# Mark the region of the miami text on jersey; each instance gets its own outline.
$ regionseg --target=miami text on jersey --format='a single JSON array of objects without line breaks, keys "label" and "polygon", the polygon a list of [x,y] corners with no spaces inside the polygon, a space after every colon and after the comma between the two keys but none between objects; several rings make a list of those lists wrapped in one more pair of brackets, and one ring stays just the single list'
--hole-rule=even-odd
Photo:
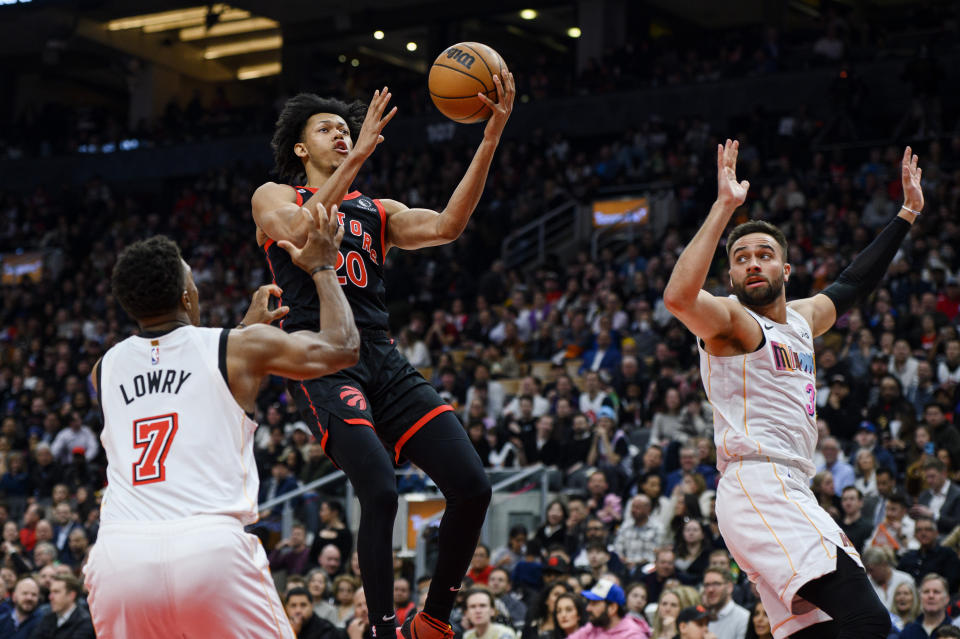
[{"label": "miami text on jersey", "polygon": [[786,371],[800,370],[809,374],[815,374],[815,367],[813,353],[795,352],[787,345],[771,341],[771,345],[773,352],[775,366],[777,370]]}]

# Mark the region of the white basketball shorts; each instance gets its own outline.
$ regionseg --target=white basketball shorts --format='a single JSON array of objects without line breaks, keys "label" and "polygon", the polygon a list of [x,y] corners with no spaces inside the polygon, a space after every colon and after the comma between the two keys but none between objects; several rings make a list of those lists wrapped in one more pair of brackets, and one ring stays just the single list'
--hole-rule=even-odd
[{"label": "white basketball shorts", "polygon": [[861,566],[859,555],[839,526],[817,502],[809,487],[810,478],[795,467],[769,461],[741,460],[728,465],[718,486],[716,508],[720,531],[734,559],[756,585],[776,639],[781,639],[806,627],[832,619],[828,614],[798,596],[797,592],[804,584],[836,570],[837,549],[845,551]]},{"label": "white basketball shorts", "polygon": [[266,555],[258,538],[245,532],[237,519],[229,516],[208,515],[163,522],[103,522],[84,570],[85,582],[93,624],[99,639],[201,639],[262,639],[266,638],[291,639],[295,637],[275,589]]}]

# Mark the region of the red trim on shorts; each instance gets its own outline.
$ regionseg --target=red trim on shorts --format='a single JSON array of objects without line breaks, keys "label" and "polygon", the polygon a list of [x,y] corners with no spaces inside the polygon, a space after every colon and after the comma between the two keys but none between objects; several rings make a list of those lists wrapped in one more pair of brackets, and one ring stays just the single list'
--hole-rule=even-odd
[{"label": "red trim on shorts", "polygon": [[344,201],[349,200],[355,199],[361,196],[363,194],[359,191],[352,191],[345,195],[343,199]]},{"label": "red trim on shorts", "polygon": [[343,420],[345,423],[353,425],[365,425],[371,427],[369,428],[374,428],[373,424],[368,420],[361,418],[348,418]]},{"label": "red trim on shorts", "polygon": [[374,199],[373,201],[379,212],[381,223],[380,235],[381,253],[381,266],[385,265],[386,250],[385,249],[385,231],[387,220],[385,210],[380,200]]},{"label": "red trim on shorts", "polygon": [[[272,262],[269,253],[269,248],[275,243],[273,239],[268,238],[262,247],[264,251],[265,255],[271,275],[273,284],[279,287]],[[278,298],[278,307],[283,306],[282,293]],[[284,320],[282,318],[277,325],[282,329]]]},{"label": "red trim on shorts", "polygon": [[434,418],[440,414],[450,411],[454,411],[453,407],[449,405],[442,405],[436,407],[423,416],[418,420],[400,437],[395,446],[395,461],[399,462],[401,450],[408,440],[425,425]]},{"label": "red trim on shorts", "polygon": [[320,443],[325,454],[326,443],[328,436],[328,431],[323,428],[318,414],[311,397],[305,385],[301,381],[300,386],[306,398],[315,417],[318,428],[323,434]]}]

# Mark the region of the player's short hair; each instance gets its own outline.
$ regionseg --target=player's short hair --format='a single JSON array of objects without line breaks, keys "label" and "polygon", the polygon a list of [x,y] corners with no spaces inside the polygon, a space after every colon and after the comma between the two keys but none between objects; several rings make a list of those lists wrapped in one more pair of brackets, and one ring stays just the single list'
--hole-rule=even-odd
[{"label": "player's short hair", "polygon": [[160,235],[131,244],[121,252],[113,269],[111,281],[112,292],[126,312],[135,319],[158,316],[176,311],[185,286],[185,275],[180,251],[176,244],[165,236]]},{"label": "player's short hair", "polygon": [[308,601],[312,604],[313,600],[311,595],[308,589],[303,587],[296,587],[289,590],[286,594],[284,604],[288,603],[295,596],[302,596],[306,597]]},{"label": "player's short hair", "polygon": [[760,220],[752,220],[741,224],[734,228],[730,233],[727,240],[726,247],[728,258],[730,257],[733,244],[739,239],[747,234],[758,233],[763,233],[772,236],[777,243],[781,247],[783,260],[786,260],[788,248],[787,240],[783,232],[776,226],[768,222]]},{"label": "player's short hair", "polygon": [[72,592],[76,595],[77,598],[81,597],[83,593],[83,585],[77,578],[72,575],[61,574],[53,577],[51,581],[58,581],[64,584],[67,591]]},{"label": "player's short hair", "polygon": [[304,129],[310,117],[318,113],[332,113],[343,118],[354,140],[358,134],[367,110],[368,105],[359,100],[348,103],[335,98],[323,98],[313,93],[301,93],[286,101],[275,125],[275,131],[271,141],[275,164],[275,169],[281,180],[298,181],[305,175],[303,163],[300,157],[295,154],[293,146],[302,141]]}]

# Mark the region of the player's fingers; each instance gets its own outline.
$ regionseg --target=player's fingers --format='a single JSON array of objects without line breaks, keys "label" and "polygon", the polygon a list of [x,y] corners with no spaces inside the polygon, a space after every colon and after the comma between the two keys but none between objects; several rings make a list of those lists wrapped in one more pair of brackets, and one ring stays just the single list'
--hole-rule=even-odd
[{"label": "player's fingers", "polygon": [[325,206],[320,202],[318,202],[313,213],[314,228],[321,228],[321,222],[325,219],[327,215],[327,211]]},{"label": "player's fingers", "polygon": [[504,88],[499,75],[495,74],[493,76],[493,81],[497,90],[498,98],[502,98],[504,92]]},{"label": "player's fingers", "polygon": [[745,180],[744,180],[739,184],[746,190],[748,190],[750,186],[750,185],[749,181]]},{"label": "player's fingers", "polygon": [[396,114],[398,109],[395,105],[380,122],[380,126],[381,130]]},{"label": "player's fingers", "polygon": [[300,250],[296,247],[290,242],[285,240],[281,240],[277,242],[278,246],[283,249],[290,254],[292,258],[299,255]]},{"label": "player's fingers", "polygon": [[384,137],[383,135],[379,135],[378,137],[377,144],[378,145],[384,141]]},{"label": "player's fingers", "polygon": [[722,169],[723,165],[723,153],[724,149],[722,144],[718,144],[717,149],[717,162],[718,170]]},{"label": "player's fingers", "polygon": [[271,312],[271,321],[282,318],[288,314],[291,309],[287,306],[281,306]]},{"label": "player's fingers", "polygon": [[919,158],[917,155],[913,155],[911,164],[911,168],[915,171],[917,169]]},{"label": "player's fingers", "polygon": [[335,245],[339,246],[342,240],[344,233],[344,226],[340,225],[337,229],[334,239]]},{"label": "player's fingers", "polygon": [[910,146],[906,146],[903,156],[903,163],[906,164],[909,160],[910,157],[912,153],[912,150]]},{"label": "player's fingers", "polygon": [[498,103],[491,101],[487,96],[482,93],[478,93],[478,98],[487,106],[494,111],[498,110]]},{"label": "player's fingers", "polygon": [[917,168],[916,173],[916,178],[919,184],[922,174],[922,168]]},{"label": "player's fingers", "polygon": [[257,292],[264,291],[266,295],[271,295],[275,297],[280,297],[282,294],[282,289],[278,285],[274,284],[268,284],[260,287]]}]

